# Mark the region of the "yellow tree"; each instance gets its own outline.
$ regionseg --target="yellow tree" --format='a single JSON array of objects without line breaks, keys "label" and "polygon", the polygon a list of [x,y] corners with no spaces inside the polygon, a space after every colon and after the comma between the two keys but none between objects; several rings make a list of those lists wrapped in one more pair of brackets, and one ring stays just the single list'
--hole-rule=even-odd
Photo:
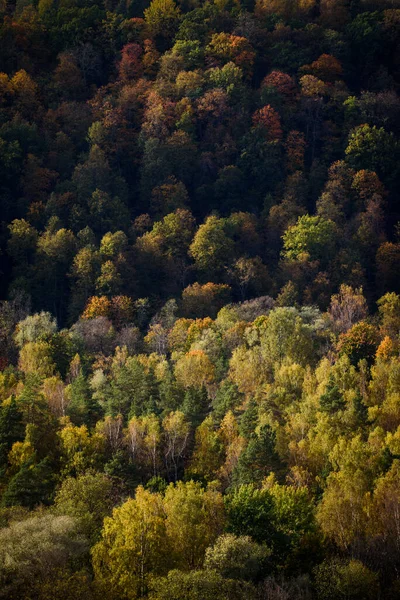
[{"label": "yellow tree", "polygon": [[178,360],[175,367],[175,376],[178,382],[185,388],[193,387],[198,388],[211,385],[215,380],[215,368],[205,352],[201,350],[193,350],[190,351]]},{"label": "yellow tree", "polygon": [[219,474],[226,486],[230,484],[232,474],[239,460],[240,455],[245,447],[245,440],[239,433],[238,425],[235,417],[232,411],[228,411],[222,421],[218,433],[223,443],[225,451],[225,461],[220,469]]},{"label": "yellow tree", "polygon": [[195,438],[195,445],[189,469],[189,473],[195,476],[203,477],[208,481],[212,481],[215,477],[221,465],[222,457],[222,444],[217,431],[215,431],[212,417],[210,414],[199,426],[196,431]]},{"label": "yellow tree", "polygon": [[212,544],[222,532],[225,520],[223,498],[221,493],[210,489],[204,490],[198,482],[190,481],[186,483],[180,481],[175,484],[170,484],[165,493],[164,508],[167,516],[166,521],[166,527],[168,538],[173,550],[175,560],[178,567],[184,570],[197,569],[202,566],[206,548]]},{"label": "yellow tree", "polygon": [[190,424],[186,421],[184,413],[180,411],[174,411],[165,417],[162,423],[164,442],[164,456],[166,465],[168,472],[173,471],[175,482],[178,478],[178,471],[187,447],[190,430]]},{"label": "yellow tree", "polygon": [[100,542],[94,546],[92,553],[93,567],[96,581],[107,596],[111,592],[126,600],[133,600],[144,596],[147,592],[149,580],[153,576],[162,575],[168,571],[169,561],[168,542],[165,525],[165,516],[161,496],[147,491],[139,486],[134,499],[130,499],[121,506],[114,509],[112,517],[105,518]]},{"label": "yellow tree", "polygon": [[63,466],[63,473],[76,475],[84,472],[91,468],[99,467],[104,454],[105,442],[105,437],[98,433],[90,434],[85,424],[79,427],[73,425],[67,416],[61,420],[64,427],[57,433],[60,439]]}]

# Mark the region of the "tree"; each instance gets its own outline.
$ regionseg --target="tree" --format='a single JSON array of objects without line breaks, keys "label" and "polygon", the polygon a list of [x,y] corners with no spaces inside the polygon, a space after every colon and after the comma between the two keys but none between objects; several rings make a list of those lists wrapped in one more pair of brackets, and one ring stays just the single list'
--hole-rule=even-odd
[{"label": "tree", "polygon": [[156,478],[159,466],[159,459],[161,436],[160,423],[158,418],[153,414],[134,417],[129,421],[126,436],[126,441],[133,459],[136,464],[145,469],[145,472],[150,473]]},{"label": "tree", "polygon": [[287,169],[290,171],[297,171],[295,170],[303,171],[304,167],[305,153],[307,145],[304,134],[302,132],[295,130],[291,130],[288,134],[286,138],[285,145],[286,151]]},{"label": "tree", "polygon": [[252,484],[239,486],[231,495],[226,497],[227,524],[228,531],[238,536],[251,536],[256,542],[271,545],[274,537],[273,520],[273,501],[270,492],[265,489],[259,490]]},{"label": "tree", "polygon": [[173,475],[175,481],[177,481],[179,469],[187,447],[190,430],[189,422],[188,424],[183,413],[179,411],[175,411],[166,416],[162,422],[162,426],[164,434],[165,443],[164,450],[164,456],[168,473]]},{"label": "tree", "polygon": [[39,238],[37,245],[38,271],[39,281],[45,281],[47,292],[45,305],[49,306],[58,318],[63,318],[65,314],[65,297],[67,290],[65,275],[70,269],[74,255],[76,251],[76,240],[73,232],[65,228],[60,228],[56,217],[53,217],[49,222],[46,229]]},{"label": "tree", "polygon": [[180,10],[173,0],[152,0],[149,7],[144,12],[144,18],[153,36],[157,36],[168,41],[172,39],[177,30],[181,16]]},{"label": "tree", "polygon": [[89,299],[84,312],[83,311],[82,319],[93,319],[99,317],[109,317],[111,312],[111,303],[109,299],[105,296],[94,296]]},{"label": "tree", "polygon": [[347,160],[352,167],[358,170],[367,169],[377,172],[383,179],[392,178],[396,170],[395,163],[399,153],[399,145],[393,133],[389,133],[383,128],[363,124],[351,131],[349,137],[348,145],[345,151]]},{"label": "tree", "polygon": [[349,561],[334,559],[325,561],[315,570],[316,580],[316,586],[318,597],[322,600],[335,600],[340,598],[352,600],[372,600],[379,595],[379,582],[377,574],[366,567],[361,561],[353,559]]},{"label": "tree", "polygon": [[309,65],[306,65],[302,67],[301,71],[306,73],[308,72],[319,79],[325,82],[332,83],[341,78],[343,74],[343,69],[339,60],[333,56],[328,54],[322,54],[319,58]]},{"label": "tree", "polygon": [[236,485],[240,484],[253,483],[258,484],[272,471],[277,471],[280,467],[280,462],[275,447],[277,437],[269,425],[263,425],[257,433],[252,433],[245,449],[240,456],[235,470],[233,474],[233,480]]},{"label": "tree", "polygon": [[278,0],[273,0],[269,2],[265,0],[257,0],[255,10],[256,15],[262,18],[276,14],[283,18],[286,22],[292,19],[299,19],[303,18],[312,10],[315,5],[315,0],[306,0],[305,2],[286,0],[282,1]]},{"label": "tree", "polygon": [[47,401],[51,412],[57,417],[64,417],[67,411],[69,398],[66,394],[64,385],[61,379],[57,377],[51,377],[44,380],[43,385],[43,394]]},{"label": "tree", "polygon": [[229,285],[225,284],[220,284],[209,282],[202,285],[197,282],[183,289],[182,296],[182,309],[184,314],[189,317],[203,318],[209,316],[214,318],[222,307],[229,303],[231,296],[231,289]]},{"label": "tree", "polygon": [[204,566],[207,570],[214,570],[221,574],[225,579],[234,579],[252,581],[257,581],[265,571],[271,552],[267,546],[258,544],[252,540],[250,536],[236,536],[232,534],[224,534],[217,539],[214,545],[209,547],[206,551]]},{"label": "tree", "polygon": [[349,549],[352,544],[363,538],[368,517],[366,512],[368,500],[367,494],[368,486],[365,474],[359,469],[355,472],[342,471],[330,473],[323,497],[317,511],[317,520],[325,536],[333,541],[342,549]]},{"label": "tree", "polygon": [[308,323],[301,317],[296,308],[292,307],[279,307],[270,312],[264,323],[260,320],[261,328],[255,327],[255,333],[258,329],[258,333],[260,340],[260,347],[262,359],[268,363],[264,365],[264,369],[268,369],[268,364],[276,363],[282,364],[284,360],[289,358],[294,362],[304,366],[311,361],[314,350],[315,333],[312,324]]},{"label": "tree", "polygon": [[79,524],[79,530],[92,544],[98,540],[103,523],[104,518],[110,515],[111,511],[116,499],[114,496],[114,482],[108,477],[102,473],[88,472],[75,478],[71,477],[65,478],[57,492],[54,503],[54,509],[56,514],[68,516],[75,519]]},{"label": "tree", "polygon": [[55,365],[52,360],[51,345],[43,340],[38,342],[29,342],[24,345],[20,352],[19,359],[19,369],[26,374],[36,374],[43,378],[52,376],[55,369]]},{"label": "tree", "polygon": [[244,301],[249,290],[252,291],[264,291],[269,281],[267,269],[259,256],[252,258],[246,258],[242,257],[235,261],[231,273],[239,288],[242,300]]},{"label": "tree", "polygon": [[314,502],[307,487],[279,485],[271,475],[265,482],[265,486],[270,491],[273,502],[273,524],[278,534],[276,540],[276,551],[282,558],[286,565],[295,566],[298,562],[307,564],[312,561],[314,552],[318,557],[319,546],[318,542],[319,536],[316,524]]},{"label": "tree", "polygon": [[389,563],[393,564],[395,570],[398,562],[398,550],[400,546],[400,541],[399,528],[400,524],[399,519],[400,497],[399,493],[400,485],[400,464],[398,459],[395,459],[390,469],[384,474],[376,480],[372,500],[370,528],[369,532],[373,539],[378,545],[378,553],[384,553],[388,558]]},{"label": "tree", "polygon": [[389,336],[395,341],[400,333],[400,296],[392,292],[386,294],[377,301],[379,314],[381,318],[381,328],[382,334]]},{"label": "tree", "polygon": [[192,387],[199,388],[203,386],[209,386],[215,382],[215,368],[206,353],[201,350],[191,350],[176,362],[174,373],[177,380],[183,387],[188,388]]},{"label": "tree", "polygon": [[27,317],[18,323],[16,327],[14,338],[18,346],[21,348],[28,342],[48,341],[57,332],[57,324],[55,318],[49,313],[43,311]]},{"label": "tree", "polygon": [[360,360],[365,359],[370,363],[373,361],[378,345],[378,333],[375,327],[365,321],[361,321],[351,327],[349,331],[340,335],[338,345],[338,351],[341,353],[347,354],[353,364],[357,365]]},{"label": "tree", "polygon": [[394,273],[396,273],[400,262],[400,244],[391,242],[385,242],[377,249],[376,260],[376,267],[377,271],[376,278],[376,285],[383,293],[387,291],[398,292],[400,291],[399,283]]},{"label": "tree", "polygon": [[113,593],[117,593],[119,597],[129,600],[143,597],[147,592],[150,580],[155,576],[162,575],[167,572],[170,559],[162,499],[159,494],[152,494],[139,486],[133,499],[129,499],[121,506],[114,509],[112,516],[105,518],[101,539],[92,549],[92,560],[96,580],[104,591],[109,590]]},{"label": "tree", "polygon": [[277,92],[283,96],[288,98],[293,97],[296,91],[296,85],[294,80],[291,76],[287,74],[277,70],[272,70],[263,80],[261,86],[267,88],[274,88]]},{"label": "tree", "polygon": [[240,600],[244,598],[251,600],[255,599],[255,591],[253,587],[247,583],[235,580],[227,579],[214,571],[204,570],[197,570],[187,573],[176,570],[171,570],[167,577],[155,580],[153,584],[153,591],[150,595],[150,600]]},{"label": "tree", "polygon": [[338,410],[341,410],[345,408],[345,401],[342,393],[334,379],[332,375],[331,375],[325,390],[324,394],[321,395],[320,400],[320,406],[321,410],[332,414]]},{"label": "tree", "polygon": [[3,404],[0,408],[0,481],[6,473],[8,453],[15,442],[21,441],[24,437],[25,430],[23,423],[22,414],[18,408],[15,397],[11,397],[10,401]]},{"label": "tree", "polygon": [[195,443],[188,471],[190,475],[201,478],[209,482],[214,480],[222,462],[222,446],[220,438],[214,427],[212,416],[210,415],[196,428],[195,439]]},{"label": "tree", "polygon": [[87,540],[79,531],[78,521],[68,516],[58,516],[49,514],[33,516],[4,528],[0,532],[0,581],[1,589],[0,596],[4,598],[26,598],[40,594],[40,586],[42,582],[51,579],[53,573],[62,568],[67,569],[72,561],[80,561],[88,549]]},{"label": "tree", "polygon": [[125,82],[138,78],[142,74],[143,68],[141,62],[143,51],[141,47],[138,43],[128,43],[122,48],[121,55],[121,59],[118,66],[119,78]]},{"label": "tree", "polygon": [[20,469],[10,480],[2,496],[1,503],[2,507],[21,506],[25,506],[31,509],[41,504],[47,505],[51,502],[56,482],[56,477],[52,467],[51,460],[47,457],[37,463],[34,453],[30,458],[23,463]]},{"label": "tree", "polygon": [[195,260],[197,268],[201,271],[218,274],[229,264],[233,256],[234,245],[232,240],[228,235],[226,231],[226,223],[224,219],[219,219],[215,216],[211,216],[206,219],[205,223],[201,225],[196,233],[190,248],[190,253]]},{"label": "tree", "polygon": [[249,79],[252,74],[252,70],[255,57],[255,53],[249,41],[244,37],[221,32],[213,34],[210,41],[205,50],[206,56],[213,67],[225,63],[232,62],[240,68],[241,66]]},{"label": "tree", "polygon": [[305,257],[311,260],[318,259],[325,262],[332,256],[336,242],[336,226],[331,220],[327,220],[317,216],[304,215],[299,217],[296,224],[288,228],[283,237],[283,257],[292,261],[301,260]]},{"label": "tree", "polygon": [[253,125],[258,128],[261,133],[265,135],[267,140],[271,142],[281,141],[282,137],[282,131],[279,114],[269,105],[267,105],[256,111],[253,116]]},{"label": "tree", "polygon": [[166,530],[173,553],[175,564],[183,570],[199,569],[203,564],[206,548],[214,542],[223,529],[225,520],[223,499],[221,493],[209,489],[204,490],[199,483],[191,481],[184,483],[180,481],[175,484],[170,484],[165,492],[164,507],[166,514]]},{"label": "tree", "polygon": [[69,417],[64,417],[63,422],[63,427],[58,433],[61,445],[63,473],[66,475],[77,475],[82,474],[91,468],[95,468],[101,465],[103,459],[105,443],[105,437],[100,433],[93,433],[91,436],[86,425],[75,426],[70,422]]},{"label": "tree", "polygon": [[10,233],[10,237],[7,248],[9,254],[13,260],[17,273],[28,267],[32,262],[38,239],[38,232],[33,226],[24,219],[14,219],[8,227]]},{"label": "tree", "polygon": [[362,291],[362,288],[354,290],[348,285],[342,284],[340,287],[339,293],[332,296],[329,313],[336,331],[343,333],[347,332],[353,325],[359,321],[364,320],[368,313],[367,303]]}]

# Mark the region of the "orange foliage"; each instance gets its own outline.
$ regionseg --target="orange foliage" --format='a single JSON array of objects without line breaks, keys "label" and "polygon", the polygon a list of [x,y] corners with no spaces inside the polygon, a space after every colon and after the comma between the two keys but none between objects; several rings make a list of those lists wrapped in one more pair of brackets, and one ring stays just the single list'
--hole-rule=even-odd
[{"label": "orange foliage", "polygon": [[133,305],[132,300],[130,297],[122,295],[112,297],[111,302],[111,317],[115,325],[119,327],[132,321],[133,315]]},{"label": "orange foliage", "polygon": [[396,351],[395,345],[392,340],[389,336],[385,336],[381,342],[377,350],[376,355],[376,359],[388,360],[395,355]]},{"label": "orange foliage", "polygon": [[366,170],[359,170],[354,176],[352,184],[352,188],[356,190],[360,198],[365,201],[373,197],[373,195],[378,194],[380,196],[384,196],[385,192],[384,186],[375,172]]},{"label": "orange foliage", "polygon": [[259,126],[264,131],[266,136],[269,141],[280,141],[282,138],[282,131],[280,119],[279,114],[269,105],[267,105],[262,108],[256,111],[253,116],[253,122],[254,126]]},{"label": "orange foliage", "polygon": [[215,66],[232,61],[238,66],[242,68],[244,73],[249,77],[251,77],[255,57],[255,53],[247,38],[221,32],[223,33],[214,34],[206,50],[209,60],[211,66]]},{"label": "orange foliage", "polygon": [[189,286],[183,291],[182,296],[183,310],[185,314],[189,315],[215,316],[220,309],[230,301],[230,297],[231,289],[229,285],[225,284],[218,284],[210,282],[201,286],[198,282]]},{"label": "orange foliage", "polygon": [[286,141],[286,153],[287,167],[290,171],[301,170],[304,168],[304,160],[306,145],[305,137],[303,133],[296,130],[291,130],[288,134]]},{"label": "orange foliage", "polygon": [[311,74],[325,82],[332,83],[341,78],[343,71],[341,63],[334,56],[327,54],[322,54],[319,58],[309,65],[302,67],[301,71]]},{"label": "orange foliage", "polygon": [[262,82],[261,87],[273,87],[281,94],[288,97],[294,95],[296,91],[296,86],[293,78],[287,74],[280,71],[274,70],[266,76]]},{"label": "orange foliage", "polygon": [[102,316],[105,317],[109,317],[111,312],[111,301],[105,296],[92,296],[88,301],[85,309],[82,315],[82,319],[91,319]]}]

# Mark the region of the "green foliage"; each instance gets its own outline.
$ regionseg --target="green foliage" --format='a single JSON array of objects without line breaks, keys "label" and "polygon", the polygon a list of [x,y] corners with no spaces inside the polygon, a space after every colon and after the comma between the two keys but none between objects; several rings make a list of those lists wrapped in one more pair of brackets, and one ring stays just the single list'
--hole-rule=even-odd
[{"label": "green foliage", "polygon": [[274,531],[272,523],[273,500],[269,491],[257,489],[253,484],[242,485],[226,498],[226,506],[228,518],[228,529],[234,534],[238,536],[245,535],[252,537],[256,542],[271,545],[274,535]]},{"label": "green foliage", "polygon": [[18,409],[17,404],[13,396],[10,401],[0,408],[0,480],[5,476],[7,465],[7,459],[9,451],[14,443],[23,439],[25,432],[21,413]]},{"label": "green foliage", "polygon": [[156,580],[153,585],[154,590],[150,595],[151,600],[240,600],[245,597],[251,600],[255,597],[255,590],[248,584],[225,578],[215,572],[206,570],[202,571],[193,571],[186,573],[176,570],[174,570],[169,573],[167,578]]},{"label": "green foliage", "polygon": [[267,546],[257,544],[248,536],[236,536],[232,534],[226,534],[219,537],[213,546],[207,549],[204,565],[207,570],[214,570],[221,574],[225,579],[252,580],[257,581],[265,572],[271,552]]},{"label": "green foliage", "polygon": [[297,224],[288,228],[284,235],[283,240],[284,247],[283,254],[286,259],[291,260],[314,260],[318,259],[326,261],[332,256],[336,241],[336,228],[333,222],[317,216],[304,215],[298,219]]},{"label": "green foliage", "polygon": [[[1,551],[0,596],[12,600],[127,600],[139,598],[249,598],[307,600],[322,598],[397,598],[399,573],[400,323],[399,122],[399,11],[394,0],[246,0],[242,1],[151,0],[97,3],[92,0],[1,0],[0,5],[0,492]],[[62,522],[66,533],[53,541]]]},{"label": "green foliage", "polygon": [[358,127],[350,133],[348,146],[345,151],[349,164],[356,169],[369,169],[372,171],[376,171],[383,176],[393,172],[399,155],[399,146],[395,137],[392,132],[387,132],[384,128],[380,128],[366,124]]},{"label": "green foliage", "polygon": [[347,563],[335,560],[322,563],[316,570],[316,583],[318,599],[325,600],[344,598],[358,600],[366,600],[376,598],[379,593],[379,583],[377,574],[370,570],[358,560],[352,560]]},{"label": "green foliage", "polygon": [[50,504],[53,497],[56,480],[56,476],[53,470],[49,459],[44,459],[37,464],[33,458],[24,463],[16,474],[11,478],[2,496],[1,505],[6,507],[22,505],[31,509],[40,504]]},{"label": "green foliage", "polygon": [[81,559],[88,547],[87,541],[84,536],[80,534],[77,520],[67,516],[56,516],[47,514],[30,517],[0,530],[0,598],[26,598],[40,596],[40,584],[59,569],[67,569],[71,561]]},{"label": "green foliage", "polygon": [[112,507],[114,502],[113,493],[113,481],[101,473],[87,473],[76,478],[67,477],[62,483],[57,493],[54,502],[56,514],[65,515],[72,517],[78,521],[80,530],[92,543],[97,541],[103,523],[103,519],[111,513]]}]

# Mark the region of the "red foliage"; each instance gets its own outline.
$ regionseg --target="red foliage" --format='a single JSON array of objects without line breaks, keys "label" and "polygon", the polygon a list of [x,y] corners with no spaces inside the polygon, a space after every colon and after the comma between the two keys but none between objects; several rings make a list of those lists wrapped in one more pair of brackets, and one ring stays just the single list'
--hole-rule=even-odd
[{"label": "red foliage", "polygon": [[124,46],[121,53],[121,60],[118,65],[119,77],[122,81],[129,81],[133,79],[137,79],[141,75],[143,70],[141,58],[143,51],[140,45],[136,43],[129,43]]},{"label": "red foliage", "polygon": [[282,138],[282,131],[280,119],[279,114],[269,105],[267,105],[262,108],[256,111],[253,116],[253,122],[254,126],[261,127],[269,141],[280,141]]},{"label": "red foliage", "polygon": [[266,76],[262,82],[262,87],[273,87],[281,94],[285,96],[289,97],[294,95],[296,91],[296,86],[293,78],[287,74],[280,71],[274,70]]}]

